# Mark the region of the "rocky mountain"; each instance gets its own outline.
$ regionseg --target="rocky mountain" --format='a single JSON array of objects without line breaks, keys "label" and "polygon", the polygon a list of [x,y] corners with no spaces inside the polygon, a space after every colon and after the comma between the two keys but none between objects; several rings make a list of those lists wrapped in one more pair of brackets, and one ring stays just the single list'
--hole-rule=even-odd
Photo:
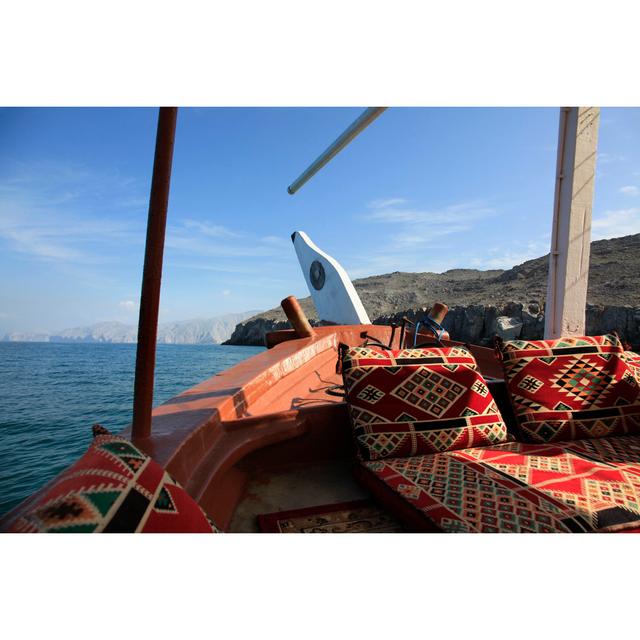
[{"label": "rocky mountain", "polygon": [[220,344],[224,342],[230,337],[238,323],[255,314],[254,310],[242,313],[228,314],[214,318],[204,319],[198,319],[162,324],[158,326],[158,342],[169,344]]},{"label": "rocky mountain", "polygon": [[97,323],[89,326],[70,328],[50,335],[48,341],[53,342],[92,342],[135,343],[137,339],[137,330],[135,326],[129,325],[117,321]]},{"label": "rocky mountain", "polygon": [[[453,338],[476,343],[486,343],[506,326],[517,327],[510,333],[529,338],[541,338],[544,325],[544,305],[547,285],[548,259],[547,255],[523,263],[508,270],[491,270],[457,269],[439,273],[413,273],[397,272],[355,280],[354,285],[371,319],[377,324],[386,324],[405,315],[410,318],[419,316],[436,301],[444,302],[451,308],[445,323]],[[593,334],[617,329],[622,336],[634,344],[640,343],[640,234],[592,242],[587,303],[587,331]],[[290,327],[280,307],[255,316],[239,324],[226,344],[264,344],[264,333]],[[300,300],[303,309],[311,321],[318,321],[311,297]]]},{"label": "rocky mountain", "polygon": [[[196,319],[170,323],[161,323],[158,327],[158,343],[171,344],[220,344],[230,337],[237,323],[256,314],[255,310],[242,313],[236,313],[205,319]],[[114,321],[97,323],[89,326],[72,328],[55,333],[32,333],[16,332],[5,335],[3,341],[67,342],[135,343],[137,339],[137,327],[119,322]]]}]

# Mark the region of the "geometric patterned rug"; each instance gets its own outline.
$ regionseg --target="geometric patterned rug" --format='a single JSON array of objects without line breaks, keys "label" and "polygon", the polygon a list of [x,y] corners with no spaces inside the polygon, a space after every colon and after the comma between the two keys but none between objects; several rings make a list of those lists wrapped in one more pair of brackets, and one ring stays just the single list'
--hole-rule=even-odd
[{"label": "geometric patterned rug", "polygon": [[257,516],[260,532],[267,533],[391,533],[404,532],[399,523],[388,514],[368,500],[355,501],[280,512]]}]

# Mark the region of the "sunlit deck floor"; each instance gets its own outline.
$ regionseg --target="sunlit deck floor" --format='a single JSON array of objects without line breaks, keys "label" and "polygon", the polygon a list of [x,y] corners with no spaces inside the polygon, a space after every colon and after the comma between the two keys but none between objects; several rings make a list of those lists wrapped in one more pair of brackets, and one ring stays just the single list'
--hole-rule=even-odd
[{"label": "sunlit deck floor", "polygon": [[368,493],[355,482],[352,475],[352,460],[338,461],[333,460],[325,463],[316,463],[276,472],[259,472],[249,482],[244,498],[238,507],[231,522],[229,532],[258,532],[257,515],[276,512],[358,500],[370,497]]}]

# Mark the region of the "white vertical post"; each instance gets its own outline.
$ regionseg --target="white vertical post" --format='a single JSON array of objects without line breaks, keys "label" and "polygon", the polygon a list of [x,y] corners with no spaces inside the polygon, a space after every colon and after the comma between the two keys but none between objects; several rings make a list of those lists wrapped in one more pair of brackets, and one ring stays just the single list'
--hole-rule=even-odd
[{"label": "white vertical post", "polygon": [[588,279],[595,170],[600,109],[596,107],[561,108],[560,117],[553,225],[545,316],[545,338],[550,339],[571,335],[585,335],[585,313]]}]

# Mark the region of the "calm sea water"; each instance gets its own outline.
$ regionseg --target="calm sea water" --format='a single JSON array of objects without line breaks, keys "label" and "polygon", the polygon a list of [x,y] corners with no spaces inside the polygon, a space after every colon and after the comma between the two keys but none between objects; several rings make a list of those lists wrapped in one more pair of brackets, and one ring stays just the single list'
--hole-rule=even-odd
[{"label": "calm sea water", "polygon": [[[91,425],[99,423],[116,433],[131,422],[136,346],[126,344],[0,343],[0,514],[4,513],[43,485],[80,456],[91,442]],[[227,368],[263,350],[259,347],[245,347],[210,345],[157,345],[154,405],[160,404],[178,393]]]}]

